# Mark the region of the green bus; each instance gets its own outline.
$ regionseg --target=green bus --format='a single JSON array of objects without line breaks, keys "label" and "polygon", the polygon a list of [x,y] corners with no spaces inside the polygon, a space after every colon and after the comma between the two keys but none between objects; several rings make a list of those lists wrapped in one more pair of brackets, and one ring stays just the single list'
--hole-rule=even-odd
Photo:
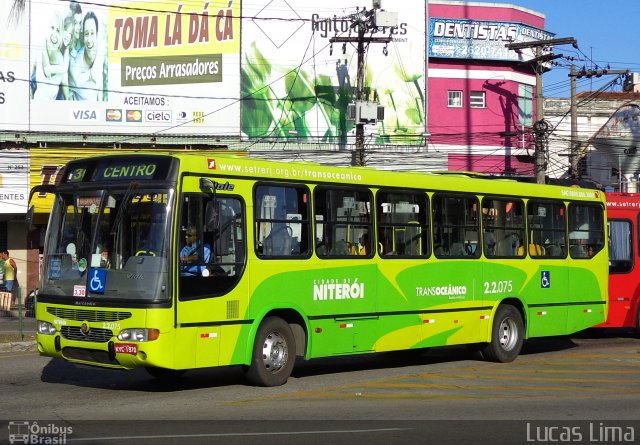
[{"label": "green bus", "polygon": [[360,167],[344,168],[308,163],[283,163],[223,155],[137,153],[71,160],[59,185],[33,187],[32,192],[55,194],[46,236],[37,310],[37,344],[40,354],[82,364],[121,369],[144,367],[155,377],[172,376],[194,368],[242,365],[250,382],[264,387],[284,384],[292,372],[296,357],[314,358],[466,344],[489,360],[508,363],[517,357],[526,338],[569,334],[604,322],[607,314],[608,258],[604,193],[596,190],[535,184],[463,174],[397,173]]}]

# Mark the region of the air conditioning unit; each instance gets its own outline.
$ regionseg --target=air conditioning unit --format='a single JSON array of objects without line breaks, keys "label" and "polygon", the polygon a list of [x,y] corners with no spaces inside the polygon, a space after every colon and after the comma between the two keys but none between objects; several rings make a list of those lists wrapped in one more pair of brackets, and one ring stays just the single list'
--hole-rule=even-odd
[{"label": "air conditioning unit", "polygon": [[347,110],[347,118],[356,122],[356,124],[376,124],[378,120],[384,120],[384,107],[380,106],[377,102],[361,101],[356,101],[356,102],[348,105]]},{"label": "air conditioning unit", "polygon": [[378,27],[398,27],[399,22],[398,17],[398,12],[392,12],[382,11],[376,10],[374,18],[375,26]]}]

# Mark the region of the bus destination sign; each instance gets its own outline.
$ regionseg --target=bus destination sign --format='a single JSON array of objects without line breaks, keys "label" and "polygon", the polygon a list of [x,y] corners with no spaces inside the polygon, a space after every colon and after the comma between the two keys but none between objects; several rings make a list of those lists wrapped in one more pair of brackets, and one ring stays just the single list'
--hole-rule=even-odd
[{"label": "bus destination sign", "polygon": [[154,179],[158,168],[157,162],[151,161],[140,161],[134,162],[121,161],[117,162],[107,162],[99,164],[94,173],[92,181],[110,181],[133,180],[149,180]]}]

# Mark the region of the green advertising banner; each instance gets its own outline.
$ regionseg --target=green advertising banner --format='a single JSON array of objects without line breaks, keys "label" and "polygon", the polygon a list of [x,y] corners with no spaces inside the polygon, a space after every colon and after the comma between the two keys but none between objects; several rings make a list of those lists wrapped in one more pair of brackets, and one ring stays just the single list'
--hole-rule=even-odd
[{"label": "green advertising banner", "polygon": [[[241,135],[248,140],[289,142],[299,141],[340,144],[354,144],[355,122],[348,118],[348,106],[354,101],[357,78],[357,45],[353,43],[331,43],[331,39],[358,36],[353,26],[355,15],[364,11],[360,3],[329,0],[320,4],[294,0],[286,2],[270,2],[266,4],[243,4],[243,17],[251,18],[243,21],[241,69]],[[425,43],[426,1],[410,0],[390,4],[389,11],[397,12],[398,22],[396,27],[378,27],[367,33],[366,37],[390,37],[390,43],[366,42],[365,71],[363,86],[366,100],[377,100],[384,109],[384,118],[373,125],[366,125],[366,144],[422,144],[425,133]]]}]

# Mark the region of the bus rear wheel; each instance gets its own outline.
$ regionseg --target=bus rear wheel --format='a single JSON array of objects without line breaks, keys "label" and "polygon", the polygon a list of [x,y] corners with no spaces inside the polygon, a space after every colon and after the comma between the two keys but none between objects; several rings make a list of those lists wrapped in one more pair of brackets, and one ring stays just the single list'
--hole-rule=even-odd
[{"label": "bus rear wheel", "polygon": [[254,345],[251,363],[246,372],[246,376],[251,383],[260,386],[278,386],[284,384],[291,375],[295,361],[295,340],[289,324],[284,320],[278,317],[268,317],[259,326]]},{"label": "bus rear wheel", "polygon": [[520,354],[524,340],[524,324],[522,316],[518,310],[513,306],[509,305],[501,305],[496,312],[493,323],[491,341],[483,347],[482,352],[483,356],[486,360],[504,363],[513,361]]}]

